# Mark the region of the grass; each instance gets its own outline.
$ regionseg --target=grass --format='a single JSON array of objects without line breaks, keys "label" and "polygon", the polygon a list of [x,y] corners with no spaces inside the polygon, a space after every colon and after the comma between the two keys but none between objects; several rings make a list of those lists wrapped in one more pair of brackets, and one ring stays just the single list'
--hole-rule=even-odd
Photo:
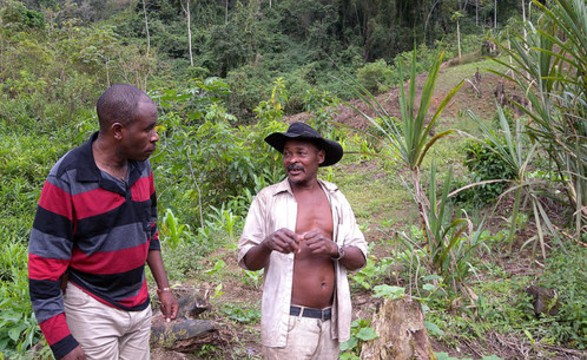
[{"label": "grass", "polygon": [[383,222],[404,223],[412,221],[417,215],[415,207],[411,206],[414,210],[407,209],[404,205],[411,202],[411,196],[400,180],[398,176],[390,176],[390,171],[384,168],[384,160],[375,158],[371,160],[358,164],[342,166],[337,169],[338,186],[348,199],[360,224],[377,226]]}]

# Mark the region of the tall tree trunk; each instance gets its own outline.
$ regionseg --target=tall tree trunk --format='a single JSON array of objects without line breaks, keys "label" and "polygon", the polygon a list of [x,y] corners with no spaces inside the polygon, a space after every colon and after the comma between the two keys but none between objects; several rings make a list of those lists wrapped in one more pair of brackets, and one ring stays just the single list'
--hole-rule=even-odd
[{"label": "tall tree trunk", "polygon": [[494,28],[497,29],[497,0],[495,0],[494,3]]},{"label": "tall tree trunk", "polygon": [[476,24],[477,28],[479,25],[479,0],[476,0],[475,3]]},{"label": "tall tree trunk", "polygon": [[148,57],[150,52],[150,37],[148,21],[147,13],[146,8],[145,0],[142,0],[143,9],[144,13],[145,23],[146,34],[147,42],[146,56]]},{"label": "tall tree trunk", "polygon": [[180,2],[183,10],[186,16],[186,20],[188,37],[188,45],[190,62],[190,66],[194,67],[193,66],[193,62],[192,43],[191,22],[190,0],[186,0],[186,5],[184,8],[183,2]]},{"label": "tall tree trunk", "polygon": [[225,25],[227,24],[228,20],[228,0],[225,0]]},{"label": "tall tree trunk", "polygon": [[458,51],[458,57],[460,61],[462,56],[461,45],[461,39],[460,26],[460,22],[461,21],[457,20],[457,33]]}]

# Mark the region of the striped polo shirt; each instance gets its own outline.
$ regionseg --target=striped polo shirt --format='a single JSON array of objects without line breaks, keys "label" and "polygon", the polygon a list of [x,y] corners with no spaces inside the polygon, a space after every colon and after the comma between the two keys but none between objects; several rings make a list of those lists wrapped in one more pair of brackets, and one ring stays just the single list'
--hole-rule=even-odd
[{"label": "striped polo shirt", "polygon": [[138,162],[130,160],[128,180],[122,184],[111,177],[103,175],[95,163],[92,151],[92,143],[98,137],[95,132],[86,143],[70,151],[57,162],[48,175],[42,190],[29,242],[29,287],[34,313],[42,331],[57,358],[64,356],[78,345],[66,324],[62,294],[60,286],[62,276],[67,272],[71,282],[99,301],[110,306],[127,311],[140,311],[150,305],[144,269],[149,250],[160,250],[156,220],[156,197],[152,171],[148,161]]}]

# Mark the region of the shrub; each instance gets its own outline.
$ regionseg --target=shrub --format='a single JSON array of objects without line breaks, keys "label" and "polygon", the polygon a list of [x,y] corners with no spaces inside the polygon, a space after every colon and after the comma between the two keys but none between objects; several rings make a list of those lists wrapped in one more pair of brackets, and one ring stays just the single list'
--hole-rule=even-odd
[{"label": "shrub", "polygon": [[360,84],[370,92],[375,94],[384,92],[389,89],[394,71],[388,65],[384,59],[380,59],[376,61],[365,65],[357,70],[357,78]]},{"label": "shrub", "polygon": [[[502,158],[496,153],[480,142],[474,141],[466,141],[463,149],[466,155],[465,164],[469,172],[468,177],[457,184],[457,188],[468,184],[497,179],[514,179],[516,175]],[[488,204],[496,200],[503,192],[508,185],[506,182],[496,182],[476,186],[472,188],[462,191],[455,196],[455,201],[477,205]],[[483,141],[490,141],[487,138]]]}]

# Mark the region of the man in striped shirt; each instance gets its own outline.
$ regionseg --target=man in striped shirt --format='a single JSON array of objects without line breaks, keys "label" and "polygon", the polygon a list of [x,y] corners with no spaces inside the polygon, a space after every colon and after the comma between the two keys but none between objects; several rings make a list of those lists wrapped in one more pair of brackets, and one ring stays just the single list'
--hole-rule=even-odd
[{"label": "man in striped shirt", "polygon": [[148,264],[157,284],[162,313],[169,320],[177,318],[178,306],[171,292],[161,256],[157,228],[156,196],[152,171],[148,159],[155,149],[159,137],[156,131],[157,107],[145,93],[130,85],[114,85],[107,89],[96,103],[100,129],[87,142],[64,155],[50,171],[41,194],[29,242],[29,272],[30,294],[36,318],[45,337],[57,359],[150,359],[149,344],[151,320],[151,310],[144,265]]}]

